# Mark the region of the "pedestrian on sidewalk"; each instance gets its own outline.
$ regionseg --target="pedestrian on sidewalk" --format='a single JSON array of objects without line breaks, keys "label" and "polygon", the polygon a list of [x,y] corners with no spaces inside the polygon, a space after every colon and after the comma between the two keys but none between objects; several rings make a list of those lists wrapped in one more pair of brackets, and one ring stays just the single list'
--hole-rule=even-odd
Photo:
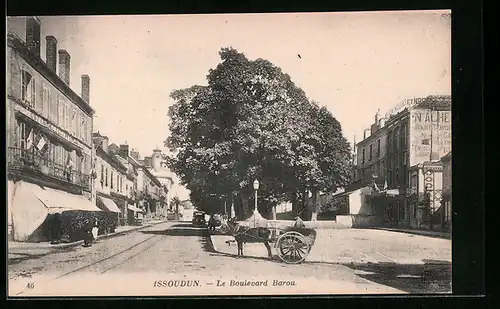
[{"label": "pedestrian on sidewalk", "polygon": [[99,226],[98,228],[99,223],[97,219],[95,219],[93,228],[92,229],[92,234],[93,242],[96,242],[97,241]]},{"label": "pedestrian on sidewalk", "polygon": [[83,246],[85,247],[89,247],[92,246],[92,231],[94,224],[93,225],[93,220],[87,219],[86,218],[84,225],[84,242]]},{"label": "pedestrian on sidewalk", "polygon": [[51,244],[59,244],[61,239],[62,231],[62,225],[61,214],[59,213],[55,213],[52,217],[50,222],[51,238]]}]

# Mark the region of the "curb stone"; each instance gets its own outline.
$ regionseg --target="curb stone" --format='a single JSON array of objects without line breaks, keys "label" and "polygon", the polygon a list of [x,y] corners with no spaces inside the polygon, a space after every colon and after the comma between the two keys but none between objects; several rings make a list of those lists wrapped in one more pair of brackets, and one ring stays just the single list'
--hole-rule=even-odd
[{"label": "curb stone", "polygon": [[[169,222],[167,221],[160,221],[162,222],[149,223],[139,227],[127,230],[98,236],[96,240],[112,238],[114,237],[123,235],[131,232],[136,231],[162,223]],[[21,248],[26,250],[41,249],[45,249],[56,250],[70,248],[79,246],[83,244],[85,240],[81,240],[74,242],[65,244],[61,244],[49,246],[42,248],[34,246],[32,247],[26,246],[28,247],[25,247]]]},{"label": "curb stone", "polygon": [[436,238],[447,239],[451,241],[452,237],[451,235],[443,234],[435,234],[427,233],[416,230],[417,231],[409,230],[387,229],[388,228],[386,228],[371,228],[371,229],[391,232],[395,232],[409,234],[427,237]]}]

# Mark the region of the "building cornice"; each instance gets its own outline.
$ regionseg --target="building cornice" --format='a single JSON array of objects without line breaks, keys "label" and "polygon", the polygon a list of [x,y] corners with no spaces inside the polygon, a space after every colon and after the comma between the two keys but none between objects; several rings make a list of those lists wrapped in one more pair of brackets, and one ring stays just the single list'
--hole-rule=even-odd
[{"label": "building cornice", "polygon": [[9,32],[7,42],[8,46],[14,49],[23,59],[57,88],[89,116],[94,116],[95,110],[85,101],[51,69],[47,65],[41,58],[32,53],[25,43],[20,37],[13,33]]},{"label": "building cornice", "polygon": [[357,148],[362,147],[366,144],[367,144],[384,136],[387,132],[387,123],[385,126],[379,129],[375,132],[366,138],[357,143],[356,146]]},{"label": "building cornice", "polygon": [[101,148],[100,147],[96,149],[96,155],[100,157],[109,164],[124,174],[129,174],[127,173],[128,169],[125,166],[118,161],[111,155],[106,152]]},{"label": "building cornice", "polygon": [[[15,108],[16,117],[21,117],[28,121],[32,122],[32,125],[40,127],[52,135],[61,142],[67,144],[76,150],[79,151],[84,148],[92,148],[92,146],[80,139],[70,132],[60,127],[59,125],[48,119],[37,111],[28,106],[25,103],[10,95],[8,95],[8,99],[12,100],[14,102],[19,106]],[[55,129],[51,129],[52,126]],[[80,145],[76,145],[79,143]]]}]

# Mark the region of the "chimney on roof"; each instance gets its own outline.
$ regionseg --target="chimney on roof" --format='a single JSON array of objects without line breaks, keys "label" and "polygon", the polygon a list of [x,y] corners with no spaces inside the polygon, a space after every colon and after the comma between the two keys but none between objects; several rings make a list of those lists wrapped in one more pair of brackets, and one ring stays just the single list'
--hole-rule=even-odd
[{"label": "chimney on roof", "polygon": [[147,167],[152,167],[152,157],[150,156],[146,157],[144,157],[144,165]]},{"label": "chimney on roof", "polygon": [[365,129],[364,132],[363,139],[365,139],[371,135],[371,130],[369,129]]},{"label": "chimney on roof", "polygon": [[133,149],[130,152],[130,157],[134,158],[135,160],[139,160],[139,152],[138,152]]},{"label": "chimney on roof", "polygon": [[70,60],[71,58],[69,53],[65,50],[60,50],[58,51],[59,57],[59,76],[69,87],[70,83]]},{"label": "chimney on roof", "polygon": [[89,86],[90,88],[90,78],[87,74],[81,76],[81,83],[82,81],[81,90],[81,95],[83,100],[88,104],[89,104],[89,99],[90,91]]},{"label": "chimney on roof", "polygon": [[53,36],[46,36],[46,63],[49,68],[55,72],[56,72],[57,66],[57,43],[58,43],[57,39]]},{"label": "chimney on roof", "polygon": [[101,147],[104,152],[108,153],[109,138],[106,136],[102,136],[102,145]]},{"label": "chimney on roof", "polygon": [[26,20],[26,41],[27,45],[29,48],[36,56],[40,57],[40,43],[41,27],[40,20],[36,17],[27,17]]},{"label": "chimney on roof", "polygon": [[129,145],[125,144],[121,144],[120,147],[119,154],[122,158],[127,159],[129,155]]}]

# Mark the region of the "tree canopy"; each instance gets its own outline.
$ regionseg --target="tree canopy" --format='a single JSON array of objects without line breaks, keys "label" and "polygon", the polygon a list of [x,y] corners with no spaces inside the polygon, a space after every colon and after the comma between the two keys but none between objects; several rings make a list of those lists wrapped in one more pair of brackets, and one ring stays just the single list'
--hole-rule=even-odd
[{"label": "tree canopy", "polygon": [[236,203],[239,207],[240,218],[249,215],[249,202],[253,191],[252,184],[255,178],[259,180],[259,210],[265,212],[278,203],[292,200],[296,194],[306,192],[333,191],[348,184],[351,172],[349,144],[342,134],[340,124],[326,108],[309,100],[303,90],[296,86],[288,75],[270,62],[262,59],[250,60],[233,48],[223,48],[219,53],[222,60],[215,69],[210,69],[207,76],[208,86],[193,85],[189,88],[173,91],[170,96],[176,101],[169,109],[170,133],[165,145],[178,154],[167,159],[169,168],[178,175],[182,182],[191,192],[191,199],[197,207],[210,212],[220,208],[214,196],[236,197]]}]

